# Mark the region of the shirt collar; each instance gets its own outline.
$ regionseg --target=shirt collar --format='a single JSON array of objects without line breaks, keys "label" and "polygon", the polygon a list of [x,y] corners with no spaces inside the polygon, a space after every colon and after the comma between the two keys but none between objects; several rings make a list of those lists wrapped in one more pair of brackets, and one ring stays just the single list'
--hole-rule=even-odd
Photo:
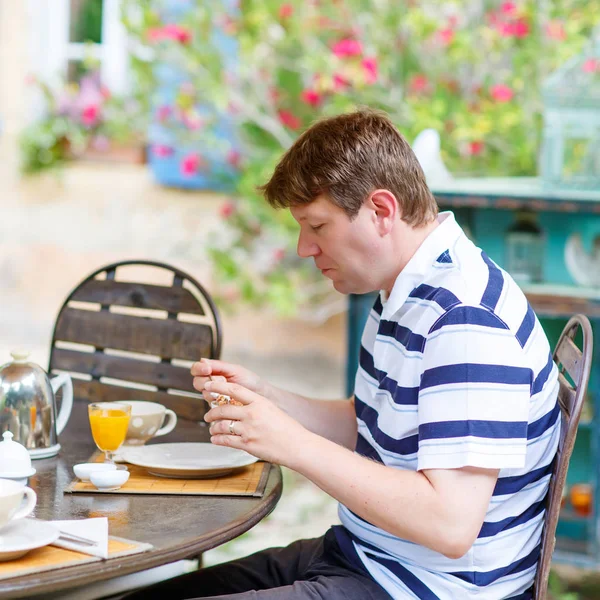
[{"label": "shirt collar", "polygon": [[452,212],[446,211],[438,215],[438,226],[427,236],[398,276],[388,298],[386,292],[382,290],[380,295],[383,306],[382,318],[389,317],[400,309],[413,289],[422,283],[436,259],[445,251],[453,247],[456,240],[465,233],[457,223]]}]

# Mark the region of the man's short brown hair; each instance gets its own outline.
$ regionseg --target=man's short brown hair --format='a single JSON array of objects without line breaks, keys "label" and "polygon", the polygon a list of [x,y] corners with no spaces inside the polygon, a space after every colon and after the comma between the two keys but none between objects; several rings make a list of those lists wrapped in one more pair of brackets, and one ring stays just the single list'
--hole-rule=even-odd
[{"label": "man's short brown hair", "polygon": [[419,226],[432,220],[437,215],[438,209],[434,198],[427,185],[423,171],[410,146],[385,113],[372,110],[361,110],[355,112],[324,119],[317,122],[304,132],[286,152],[276,167],[270,181],[259,188],[273,208],[284,208],[312,202],[317,196],[324,194],[336,205],[343,209],[351,220],[357,215],[363,203],[370,193],[377,189],[386,189],[394,194],[400,205],[402,219],[410,225]]}]

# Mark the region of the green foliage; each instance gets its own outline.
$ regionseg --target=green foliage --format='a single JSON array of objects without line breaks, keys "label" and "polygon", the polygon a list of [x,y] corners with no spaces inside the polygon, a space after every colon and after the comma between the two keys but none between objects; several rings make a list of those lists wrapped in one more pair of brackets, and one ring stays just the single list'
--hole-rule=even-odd
[{"label": "green foliage", "polygon": [[[290,311],[324,300],[315,270],[301,264],[294,255],[296,230],[292,222],[266,207],[255,187],[267,181],[278,158],[300,133],[315,120],[366,105],[386,110],[410,142],[422,129],[433,128],[441,133],[444,162],[455,175],[535,175],[541,131],[541,83],[549,73],[582,49],[600,18],[599,0],[573,0],[540,3],[536,0],[514,2],[458,0],[441,4],[434,0],[337,0],[333,2],[242,0],[238,10],[230,12],[213,0],[191,0],[190,10],[174,23],[168,19],[168,0],[125,0],[125,22],[130,34],[140,43],[152,46],[154,59],[182,73],[195,93],[190,102],[177,105],[179,112],[192,114],[201,105],[227,114],[239,132],[241,148],[240,176],[236,184],[236,218],[228,214],[210,256],[230,302],[246,301]],[[181,143],[196,139],[199,150],[215,134],[209,122],[200,132],[179,128]],[[237,61],[229,61],[220,53],[219,36],[233,36],[237,44]],[[152,82],[152,61],[134,63],[139,79]],[[276,253],[278,260],[265,260],[265,247]]]}]

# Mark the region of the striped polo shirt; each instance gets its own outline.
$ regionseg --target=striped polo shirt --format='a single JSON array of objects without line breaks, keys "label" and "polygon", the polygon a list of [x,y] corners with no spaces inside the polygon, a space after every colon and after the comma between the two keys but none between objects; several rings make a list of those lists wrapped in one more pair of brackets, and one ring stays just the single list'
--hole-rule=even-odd
[{"label": "striped polo shirt", "polygon": [[363,333],[355,385],[355,407],[358,426],[357,453],[393,468],[412,470],[459,468],[469,466],[501,470],[480,532],[472,548],[460,559],[450,559],[435,551],[392,535],[364,520],[341,503],[338,510],[342,525],[335,528],[339,543],[350,560],[361,564],[392,597],[432,600],[532,598],[531,589],[540,552],[546,496],[560,433],[560,409],[557,401],[558,376],[547,338],[525,296],[512,279],[466,237],[450,212],[439,214],[439,226],[428,236],[399,275],[387,300],[382,292],[372,308]]}]

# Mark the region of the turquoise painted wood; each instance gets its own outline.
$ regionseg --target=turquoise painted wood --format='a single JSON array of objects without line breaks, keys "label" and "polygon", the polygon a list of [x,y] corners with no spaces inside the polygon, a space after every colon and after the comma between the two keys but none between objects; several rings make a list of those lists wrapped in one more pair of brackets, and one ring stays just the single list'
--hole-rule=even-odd
[{"label": "turquoise painted wood", "polygon": [[[600,425],[600,289],[581,288],[576,285],[566,267],[563,255],[565,241],[572,232],[580,232],[585,244],[590,245],[593,237],[600,233],[600,190],[593,191],[546,189],[539,178],[484,178],[480,179],[461,179],[432,189],[441,210],[452,210],[460,224],[468,229],[475,243],[502,267],[505,263],[504,242],[505,232],[514,221],[516,209],[527,208],[536,211],[539,223],[545,233],[544,284],[523,286],[545,330],[553,347],[569,317],[576,312],[582,312],[590,318],[595,334],[594,358],[588,393],[595,417],[581,424],[567,479],[567,487],[579,482],[592,483],[594,498],[594,511],[590,518],[577,517],[566,505],[557,530],[557,545],[554,557],[556,561],[596,568],[600,567]],[[348,395],[352,395],[358,362],[361,333],[377,294],[368,294],[363,296],[353,295],[349,297],[346,387]],[[540,295],[550,299],[559,296],[565,301],[558,309],[539,302]]]}]

